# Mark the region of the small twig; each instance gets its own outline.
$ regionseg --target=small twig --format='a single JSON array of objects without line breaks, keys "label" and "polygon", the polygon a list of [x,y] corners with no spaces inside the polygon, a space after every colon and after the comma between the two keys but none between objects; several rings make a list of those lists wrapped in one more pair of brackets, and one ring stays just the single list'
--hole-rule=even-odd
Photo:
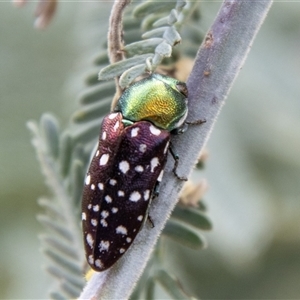
[{"label": "small twig", "polygon": [[[110,17],[109,21],[108,40],[108,53],[109,59],[111,64],[115,63],[124,59],[123,44],[123,28],[122,23],[124,10],[128,4],[130,4],[131,0],[119,0],[121,1],[116,0],[112,8]],[[111,109],[115,107],[117,99],[118,99],[122,92],[122,90],[119,84],[119,77],[115,78],[116,84],[116,92],[112,102]]]}]

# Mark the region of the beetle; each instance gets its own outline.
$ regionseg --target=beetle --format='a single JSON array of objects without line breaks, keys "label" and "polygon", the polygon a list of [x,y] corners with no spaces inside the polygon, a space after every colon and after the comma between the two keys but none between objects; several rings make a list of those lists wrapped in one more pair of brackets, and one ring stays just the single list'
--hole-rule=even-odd
[{"label": "beetle", "polygon": [[[173,78],[158,74],[153,74],[133,84],[123,92],[114,111],[106,116],[103,120],[100,131],[98,147],[91,161],[85,180],[82,201],[82,223],[86,257],[89,264],[95,271],[103,271],[111,267],[129,248],[148,216],[149,205],[157,192],[157,186],[162,179],[170,143],[170,133],[183,127],[188,112],[187,101],[188,92],[186,84]],[[177,166],[177,156],[175,158],[174,174]]]}]

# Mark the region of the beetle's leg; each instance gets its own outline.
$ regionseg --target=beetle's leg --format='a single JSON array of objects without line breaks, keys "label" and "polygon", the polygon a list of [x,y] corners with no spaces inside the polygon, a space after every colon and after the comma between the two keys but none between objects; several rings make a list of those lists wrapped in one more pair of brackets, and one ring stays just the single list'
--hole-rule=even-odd
[{"label": "beetle's leg", "polygon": [[190,121],[186,121],[178,128],[172,130],[171,133],[174,135],[179,135],[187,131],[189,125],[200,125],[204,123],[206,123],[206,122],[205,118],[204,120],[198,119],[200,120]]},{"label": "beetle's leg", "polygon": [[177,170],[179,162],[179,156],[176,154],[174,152],[172,148],[172,144],[170,144],[169,150],[174,160],[174,166],[172,171],[176,177],[180,180],[187,181],[188,179],[184,176],[180,176],[177,174]]},{"label": "beetle's leg", "polygon": [[[153,191],[151,198],[151,202],[152,204],[152,200],[158,197],[159,195],[160,181],[157,181],[155,186],[153,190]],[[154,223],[149,213],[147,211],[147,220],[150,224],[151,228],[155,228]]]},{"label": "beetle's leg", "polygon": [[154,223],[150,215],[148,214],[147,220],[150,224],[151,228],[154,228],[154,226],[155,228]]},{"label": "beetle's leg", "polygon": [[206,121],[204,118],[203,120],[201,119],[193,121],[185,121],[184,123],[188,125],[200,125],[207,122]]},{"label": "beetle's leg", "polygon": [[[178,128],[173,130],[171,133],[176,135],[184,133],[187,129],[188,125],[200,125],[204,123],[206,123],[206,122],[205,118],[204,120],[198,119],[200,120],[190,121],[185,121],[182,126]],[[186,181],[188,180],[187,178],[183,176],[179,176],[177,173],[177,170],[179,162],[179,156],[173,152],[172,146],[171,142],[170,144],[169,150],[175,162],[174,165],[173,170],[172,170],[175,176],[180,180]]]}]

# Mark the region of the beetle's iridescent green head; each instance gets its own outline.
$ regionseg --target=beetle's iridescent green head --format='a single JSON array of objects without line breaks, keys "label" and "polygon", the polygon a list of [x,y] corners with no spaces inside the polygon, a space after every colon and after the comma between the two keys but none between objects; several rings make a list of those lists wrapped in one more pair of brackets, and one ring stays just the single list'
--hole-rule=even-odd
[{"label": "beetle's iridescent green head", "polygon": [[188,112],[187,101],[188,91],[185,83],[169,77],[158,74],[152,74],[151,76],[135,83],[125,90],[121,96],[115,110],[122,112],[124,118],[130,121],[135,122],[142,120],[146,120],[151,122],[158,127],[170,131],[179,127],[183,124]]}]

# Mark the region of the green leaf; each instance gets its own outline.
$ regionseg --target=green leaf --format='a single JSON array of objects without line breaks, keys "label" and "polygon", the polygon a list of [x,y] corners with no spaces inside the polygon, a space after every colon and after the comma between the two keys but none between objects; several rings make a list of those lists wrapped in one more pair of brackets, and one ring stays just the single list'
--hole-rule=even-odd
[{"label": "green leaf", "polygon": [[138,64],[144,63],[145,62],[147,58],[151,58],[153,57],[153,53],[148,53],[135,57],[129,58],[127,59],[108,66],[102,69],[99,73],[99,80],[106,80],[111,79],[120,75],[125,71],[130,68]]},{"label": "green leaf", "polygon": [[[178,20],[178,11],[181,11],[186,4],[186,3],[187,2],[183,1],[182,0],[183,6],[179,8],[178,5],[176,5],[176,9],[172,9],[172,10],[169,15],[168,18],[168,24],[172,25],[176,23]],[[179,1],[177,1],[177,4],[178,4]]]},{"label": "green leaf", "polygon": [[91,86],[98,85],[99,83],[98,77],[99,67],[96,67],[96,68],[90,71],[89,72],[89,73],[85,75],[84,83],[89,86]]},{"label": "green leaf", "polygon": [[169,219],[163,231],[163,235],[167,236],[169,238],[173,239],[183,245],[186,246],[196,249],[203,248],[206,246],[206,242],[204,238],[197,233],[195,231],[181,223],[175,221],[171,219]]},{"label": "green leaf", "polygon": [[186,5],[187,1],[185,0],[177,0],[176,3],[176,10],[181,11]]},{"label": "green leaf", "polygon": [[40,125],[43,136],[46,143],[47,151],[53,158],[57,158],[58,157],[59,149],[59,127],[57,119],[51,114],[49,113],[44,113],[41,118]]},{"label": "green leaf", "polygon": [[41,238],[42,243],[46,244],[57,250],[61,252],[65,255],[68,256],[73,259],[78,259],[78,254],[70,244],[65,242],[65,241],[57,237],[51,236],[47,234],[48,235],[43,234],[45,235],[40,235],[40,240]]},{"label": "green leaf", "polygon": [[71,273],[76,274],[82,274],[82,270],[79,266],[78,258],[77,260],[70,259],[67,257],[56,251],[52,249],[44,249],[43,252],[56,264],[58,268],[60,268],[64,270],[69,270]]},{"label": "green leaf", "polygon": [[166,29],[169,27],[167,26],[164,27],[156,28],[152,30],[145,32],[142,36],[143,39],[148,39],[158,37],[162,38]]},{"label": "green leaf", "polygon": [[174,218],[178,219],[194,227],[204,230],[211,230],[212,228],[212,223],[208,217],[198,209],[194,208],[184,207],[177,205],[172,214],[171,217]]},{"label": "green leaf", "polygon": [[125,32],[127,33],[127,31],[134,29],[135,31],[135,29],[140,27],[140,22],[141,24],[140,20],[136,19],[137,18],[132,18],[131,15],[129,16],[125,16],[124,20],[123,21],[123,27]]},{"label": "green leaf", "polygon": [[207,205],[203,202],[205,201],[200,201],[199,203],[199,207],[198,205],[197,209],[203,212],[206,212],[207,210]]},{"label": "green leaf", "polygon": [[167,43],[174,46],[175,45],[181,42],[181,37],[177,30],[176,31],[175,27],[171,26],[165,32],[163,36]]},{"label": "green leaf", "polygon": [[62,237],[70,241],[71,242],[73,241],[73,237],[69,230],[66,227],[62,222],[57,222],[59,221],[55,220],[48,216],[40,214],[40,215],[37,216],[38,221],[40,222],[48,228]]},{"label": "green leaf", "polygon": [[155,50],[155,54],[156,53],[162,56],[166,57],[170,57],[172,53],[172,46],[170,45],[165,41],[164,41],[158,45]]},{"label": "green leaf", "polygon": [[145,73],[146,69],[146,64],[144,63],[145,64],[141,64],[128,69],[127,71],[123,72],[123,73],[120,78],[119,83],[121,87],[122,88],[124,89],[130,85],[137,77],[142,75]]},{"label": "green leaf", "polygon": [[142,292],[142,288],[140,284],[139,282],[139,284],[135,286],[134,290],[129,299],[132,300],[139,300],[143,298],[141,296]]},{"label": "green leaf", "polygon": [[105,64],[108,64],[109,62],[107,51],[106,50],[102,52],[97,55],[94,60],[94,64],[98,66]]},{"label": "green leaf", "polygon": [[130,30],[130,31],[126,33],[126,36],[124,36],[124,39],[125,43],[123,44],[127,45],[135,42],[140,39],[142,33],[140,29],[140,27],[139,27],[134,30]]},{"label": "green leaf", "polygon": [[136,42],[135,42],[125,46],[124,49],[127,55],[131,57],[135,55],[141,55],[154,52],[156,48],[163,40],[162,38],[153,38],[145,40]]},{"label": "green leaf", "polygon": [[146,285],[145,294],[145,298],[148,300],[152,300],[152,299],[154,300],[155,299],[154,295],[155,289],[155,283],[153,279],[151,278],[150,277],[147,281]]},{"label": "green leaf", "polygon": [[154,1],[148,1],[139,5],[134,9],[133,14],[137,18],[154,13],[158,13],[156,12],[162,13],[166,12],[168,13],[173,7],[174,9],[175,3],[172,1],[167,2],[165,1],[158,1],[160,2]]},{"label": "green leaf", "polygon": [[144,31],[152,29],[153,24],[165,14],[150,14],[146,16],[145,16],[142,21],[141,27]]},{"label": "green leaf", "polygon": [[160,270],[155,274],[155,278],[160,285],[164,288],[167,293],[171,295],[173,299],[192,299],[182,290],[181,285],[178,280],[174,277],[172,276],[164,270]]},{"label": "green leaf", "polygon": [[115,83],[112,81],[108,82],[100,82],[95,86],[90,87],[83,92],[79,97],[79,100],[81,104],[90,104],[96,102],[102,102],[107,97],[112,98],[115,92]]},{"label": "green leaf", "polygon": [[61,289],[68,294],[70,298],[77,298],[80,294],[81,293],[81,289],[78,288],[68,282],[64,281],[62,281],[62,283],[60,285]]},{"label": "green leaf", "polygon": [[49,297],[50,295],[50,299],[57,300],[68,300],[68,298],[60,293],[61,292],[53,291],[55,292],[50,292]]},{"label": "green leaf", "polygon": [[81,289],[84,287],[84,282],[85,284],[82,274],[75,273],[77,274],[75,274],[67,271],[67,272],[55,266],[47,266],[46,268],[47,272],[61,281],[63,280],[65,281],[66,280],[72,284],[72,285],[77,287]]},{"label": "green leaf", "polygon": [[92,120],[99,119],[100,116],[102,116],[107,113],[110,109],[110,108],[112,97],[109,97],[102,99],[99,102],[84,106],[75,112],[72,118],[75,123],[87,122]]},{"label": "green leaf", "polygon": [[44,197],[40,197],[42,198],[38,199],[38,204],[43,207],[44,207],[47,212],[52,215],[58,218],[62,221],[65,221],[65,218],[63,213],[60,208],[55,201],[56,200],[50,199]]},{"label": "green leaf", "polygon": [[154,22],[152,26],[154,27],[154,28],[163,26],[170,25],[169,22],[169,16],[165,16],[165,17],[159,19]]},{"label": "green leaf", "polygon": [[60,174],[64,177],[68,174],[70,167],[73,145],[73,141],[71,136],[69,132],[65,132],[61,135],[60,139],[60,143],[59,160]]}]

